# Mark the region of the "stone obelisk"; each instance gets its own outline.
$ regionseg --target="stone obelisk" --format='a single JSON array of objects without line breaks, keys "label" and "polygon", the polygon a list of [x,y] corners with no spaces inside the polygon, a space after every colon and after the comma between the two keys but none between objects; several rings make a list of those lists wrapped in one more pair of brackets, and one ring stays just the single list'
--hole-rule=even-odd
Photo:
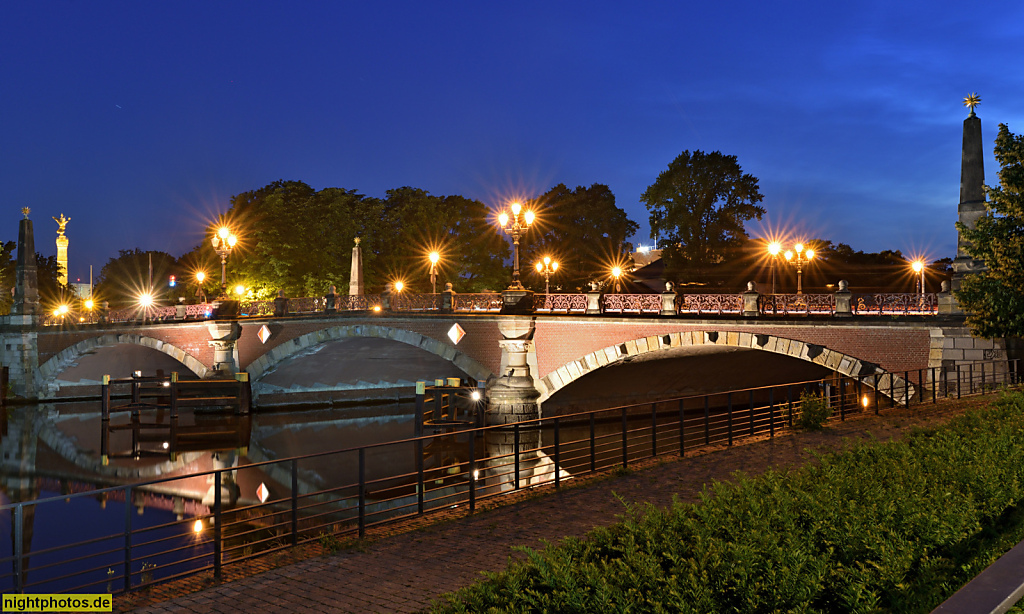
[{"label": "stone obelisk", "polygon": [[30,211],[27,207],[22,209],[23,217],[19,225],[18,251],[16,269],[16,282],[12,314],[18,316],[34,316],[39,314],[39,301],[36,253],[34,247],[34,237],[32,221],[28,217]]},{"label": "stone obelisk", "polygon": [[362,270],[362,263],[360,243],[360,237],[354,238],[355,244],[352,250],[349,290],[349,296],[360,296],[364,294],[364,288]]},{"label": "stone obelisk", "polygon": [[[972,94],[964,100],[964,105],[970,108],[970,113],[963,123],[963,137],[961,171],[960,199],[958,207],[959,222],[968,228],[974,228],[976,223],[987,211],[984,188],[983,148],[981,122],[973,109],[982,100],[976,94]],[[963,277],[968,274],[984,270],[984,262],[975,259],[967,253],[965,240],[958,230],[957,255],[953,262],[954,273],[952,278],[951,289],[958,290]]]}]

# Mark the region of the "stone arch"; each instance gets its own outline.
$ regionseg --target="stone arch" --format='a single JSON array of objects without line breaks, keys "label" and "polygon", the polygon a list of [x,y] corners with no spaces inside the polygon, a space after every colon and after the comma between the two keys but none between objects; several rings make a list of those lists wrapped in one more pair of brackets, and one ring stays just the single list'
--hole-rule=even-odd
[{"label": "stone arch", "polygon": [[419,348],[436,355],[450,362],[476,380],[485,381],[492,376],[492,372],[479,362],[452,346],[416,332],[376,325],[350,325],[348,326],[331,326],[296,337],[275,347],[248,365],[245,369],[253,382],[257,382],[284,360],[311,347],[327,342],[349,338],[370,337],[392,340]]},{"label": "stone arch", "polygon": [[134,333],[120,333],[118,334],[106,334],[86,339],[72,345],[57,353],[39,367],[34,377],[37,390],[43,391],[42,396],[47,397],[52,395],[49,384],[62,372],[87,353],[98,348],[124,344],[144,346],[161,352],[175,359],[200,378],[205,378],[209,372],[208,367],[184,350],[162,340]]},{"label": "stone arch", "polygon": [[844,375],[856,378],[872,388],[877,384],[879,393],[889,396],[897,403],[905,404],[908,396],[912,399],[916,387],[897,375],[888,372],[873,364],[817,344],[769,335],[746,332],[686,331],[634,339],[600,349],[563,365],[550,372],[538,382],[541,403],[551,397],[554,393],[585,374],[605,366],[625,360],[629,357],[656,351],[688,346],[717,345],[755,349],[784,355],[814,363]]}]

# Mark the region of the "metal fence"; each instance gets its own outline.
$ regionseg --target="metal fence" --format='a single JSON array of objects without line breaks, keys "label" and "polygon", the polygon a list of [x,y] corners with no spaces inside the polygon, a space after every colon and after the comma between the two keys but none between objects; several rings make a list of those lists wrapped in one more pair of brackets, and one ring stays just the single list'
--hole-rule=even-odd
[{"label": "metal fence", "polygon": [[[333,543],[340,537],[363,536],[369,527],[460,506],[472,512],[482,500],[546,483],[558,488],[567,480],[660,455],[682,455],[706,445],[731,444],[746,437],[773,436],[798,422],[801,393],[817,394],[831,409],[831,421],[841,421],[853,414],[984,393],[1020,381],[1017,361],[992,361],[861,378],[835,376],[812,381],[684,397],[482,428],[427,425],[421,437],[258,463],[0,506],[12,519],[13,555],[1,560],[0,589],[21,592],[121,592],[210,570],[219,579],[225,566],[307,542]],[[117,527],[78,527],[75,540],[27,553],[24,549],[27,521],[84,496],[125,507]],[[145,500],[167,500],[184,479],[210,485],[203,501],[174,499],[178,520],[142,526],[131,509]]]}]

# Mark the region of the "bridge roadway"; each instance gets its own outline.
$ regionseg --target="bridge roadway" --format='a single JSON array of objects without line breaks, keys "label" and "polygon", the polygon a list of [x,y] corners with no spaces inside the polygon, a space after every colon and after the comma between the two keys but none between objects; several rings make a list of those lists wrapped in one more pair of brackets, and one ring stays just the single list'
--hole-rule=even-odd
[{"label": "bridge roadway", "polygon": [[[711,354],[731,351],[757,352],[774,361],[797,361],[861,379],[885,393],[893,388],[898,401],[903,395],[902,371],[941,367],[956,362],[1006,358],[1003,342],[972,338],[960,315],[864,315],[844,318],[833,315],[775,315],[760,313],[717,316],[670,314],[515,314],[454,312],[347,310],[282,316],[249,316],[230,319],[39,326],[26,316],[8,316],[0,327],[2,363],[10,368],[14,393],[31,400],[95,395],[102,374],[123,377],[138,369],[149,372],[161,369],[199,378],[241,371],[249,373],[256,405],[329,404],[344,398],[361,398],[411,387],[416,380],[458,376],[487,382],[490,390],[514,379],[541,404],[565,387],[614,365],[664,359],[703,361]],[[680,367],[679,378],[685,379],[690,369]],[[641,370],[634,386],[644,387]]]}]

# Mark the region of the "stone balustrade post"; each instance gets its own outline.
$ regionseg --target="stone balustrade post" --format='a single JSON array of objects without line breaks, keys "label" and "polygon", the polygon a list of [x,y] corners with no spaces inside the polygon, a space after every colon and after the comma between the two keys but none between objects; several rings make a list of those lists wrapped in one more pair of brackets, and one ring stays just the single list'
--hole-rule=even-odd
[{"label": "stone balustrade post", "polygon": [[214,362],[210,377],[221,376],[229,376],[239,372],[239,362],[236,342],[241,334],[241,326],[237,320],[214,320],[205,322],[207,329],[212,338],[208,343],[214,350]]},{"label": "stone balustrade post", "polygon": [[282,317],[288,315],[288,306],[289,300],[284,295],[283,290],[279,290],[277,297],[274,300],[274,311],[273,313],[275,317]]},{"label": "stone balustrade post", "polygon": [[336,310],[336,301],[337,297],[335,285],[331,285],[329,291],[325,297],[324,296],[326,302],[324,311],[327,313],[334,313]]},{"label": "stone balustrade post", "polygon": [[666,282],[665,287],[665,291],[661,295],[661,315],[675,315],[676,313],[675,303],[677,295],[671,282]]},{"label": "stone balustrade post", "polygon": [[185,299],[184,297],[179,297],[179,302],[175,307],[175,313],[174,320],[185,320],[187,315],[187,307],[184,303]]},{"label": "stone balustrade post", "polygon": [[941,282],[941,287],[937,297],[938,306],[937,304],[938,313],[942,315],[958,315],[962,313],[950,289],[950,283],[947,279]]},{"label": "stone balustrade post", "polygon": [[450,313],[454,311],[454,297],[455,293],[451,282],[445,283],[444,291],[441,298],[442,299],[440,311],[444,313]]},{"label": "stone balustrade post", "polygon": [[838,284],[839,288],[835,293],[835,317],[852,317],[852,293],[848,288],[848,280],[840,280]]},{"label": "stone balustrade post", "polygon": [[586,314],[591,315],[596,315],[601,313],[600,301],[602,294],[595,282],[591,282],[590,287],[590,291],[586,292],[587,302]]},{"label": "stone balustrade post", "polygon": [[747,283],[747,290],[742,294],[743,302],[743,311],[742,313],[744,317],[758,317],[760,314],[759,304],[761,294],[757,291],[755,282],[751,281]]}]

